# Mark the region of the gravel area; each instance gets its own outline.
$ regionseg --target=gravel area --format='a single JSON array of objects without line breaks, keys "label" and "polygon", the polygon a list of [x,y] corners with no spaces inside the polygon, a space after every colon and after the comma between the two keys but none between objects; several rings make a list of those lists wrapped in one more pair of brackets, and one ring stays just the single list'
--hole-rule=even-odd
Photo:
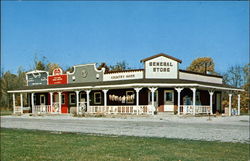
[{"label": "gravel area", "polygon": [[1,127],[6,128],[12,128],[33,129],[53,131],[88,133],[98,134],[117,135],[152,137],[178,138],[182,139],[203,140],[211,141],[234,142],[250,143],[249,138],[249,116],[218,117],[211,117],[211,120],[207,117],[179,117],[174,115],[166,116],[133,117],[109,118],[96,118],[92,117],[82,118],[78,118],[67,115],[47,116],[35,116],[23,115],[21,116],[1,116]]}]

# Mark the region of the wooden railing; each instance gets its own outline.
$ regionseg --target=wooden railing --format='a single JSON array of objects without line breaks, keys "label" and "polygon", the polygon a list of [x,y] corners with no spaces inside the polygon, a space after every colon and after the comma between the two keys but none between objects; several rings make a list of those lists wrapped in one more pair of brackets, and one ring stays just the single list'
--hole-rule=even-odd
[{"label": "wooden railing", "polygon": [[51,113],[54,114],[52,113],[56,114],[59,113],[59,105],[58,103],[54,103],[51,107],[51,105],[35,105],[32,110],[32,113],[41,114]]},{"label": "wooden railing", "polygon": [[89,113],[96,113],[113,114],[137,114],[135,115],[144,114],[152,114],[153,112],[151,105],[141,105],[139,106],[105,106],[90,106],[88,110]]},{"label": "wooden railing", "polygon": [[[195,113],[198,114],[209,114],[210,112],[210,106],[208,106],[196,105],[195,108]],[[180,113],[183,114],[192,114],[194,113],[194,109],[193,105],[182,105],[178,108],[180,108]]]}]

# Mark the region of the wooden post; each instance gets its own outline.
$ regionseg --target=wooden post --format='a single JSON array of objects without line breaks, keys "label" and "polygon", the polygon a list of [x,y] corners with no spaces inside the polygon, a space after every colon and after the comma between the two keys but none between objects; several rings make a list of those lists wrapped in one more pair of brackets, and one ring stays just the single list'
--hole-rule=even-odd
[{"label": "wooden post", "polygon": [[15,114],[16,109],[15,100],[15,93],[13,93],[13,113]]},{"label": "wooden post", "polygon": [[23,113],[23,95],[24,94],[20,93],[20,109],[22,115]]},{"label": "wooden post", "polygon": [[87,112],[90,112],[90,101],[89,96],[90,90],[86,90],[85,93],[86,91],[87,99]]},{"label": "wooden post", "polygon": [[[142,88],[134,88],[134,89],[136,92],[136,105],[137,109],[139,109],[139,93]],[[138,110],[137,111],[137,116],[138,114]]]},{"label": "wooden post", "polygon": [[59,108],[58,111],[60,115],[61,113],[61,107],[62,99],[61,101],[62,92],[58,92],[59,98]]},{"label": "wooden post", "polygon": [[197,114],[196,113],[196,88],[190,88],[193,92],[193,115]]},{"label": "wooden post", "polygon": [[238,94],[238,115],[240,115],[240,94]]},{"label": "wooden post", "polygon": [[213,96],[214,92],[213,91],[209,91],[210,97],[210,114],[213,114],[213,106],[212,108],[213,102]]},{"label": "wooden post", "polygon": [[51,108],[50,106],[50,111],[52,114],[53,101],[53,92],[50,92],[50,104]]},{"label": "wooden post", "polygon": [[31,93],[31,99],[32,113],[34,114],[35,113],[34,100],[34,93]]},{"label": "wooden post", "polygon": [[78,116],[79,112],[79,91],[75,91],[76,93],[76,113]]},{"label": "wooden post", "polygon": [[184,89],[182,88],[175,88],[175,89],[178,93],[178,115],[180,115],[180,97],[181,91]]},{"label": "wooden post", "polygon": [[232,104],[231,98],[232,96],[231,92],[229,95],[229,116],[231,116],[232,108],[231,104]]}]

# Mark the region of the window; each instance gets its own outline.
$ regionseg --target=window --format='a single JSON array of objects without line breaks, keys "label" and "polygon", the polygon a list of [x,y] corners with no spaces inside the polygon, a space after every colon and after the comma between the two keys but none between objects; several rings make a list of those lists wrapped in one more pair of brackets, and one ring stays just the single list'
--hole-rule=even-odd
[{"label": "window", "polygon": [[165,91],[165,102],[172,102],[175,100],[173,99],[174,95],[173,97],[174,92],[171,90],[167,91]]},{"label": "window", "polygon": [[94,95],[94,103],[97,104],[101,104],[101,92],[95,92]]},{"label": "window", "polygon": [[86,97],[86,93],[80,93],[80,102],[85,102],[87,95]]},{"label": "window", "polygon": [[69,96],[69,100],[70,104],[75,104],[76,102],[76,97],[75,93],[70,93]]},{"label": "window", "polygon": [[129,104],[133,104],[134,102],[135,96],[134,91],[126,91],[126,99],[127,97],[126,102]]},{"label": "window", "polygon": [[61,97],[61,103],[64,104],[65,104],[65,94],[62,94]]},{"label": "window", "polygon": [[46,96],[42,95],[40,97],[40,104],[45,104],[45,97]]}]

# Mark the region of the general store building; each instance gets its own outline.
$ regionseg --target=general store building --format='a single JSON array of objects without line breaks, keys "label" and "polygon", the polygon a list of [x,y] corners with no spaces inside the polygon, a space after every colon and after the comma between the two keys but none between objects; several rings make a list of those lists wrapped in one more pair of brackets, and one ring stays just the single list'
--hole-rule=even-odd
[{"label": "general store building", "polygon": [[[228,114],[232,115],[232,94],[243,90],[223,84],[221,76],[208,74],[197,73],[179,69],[179,65],[182,61],[171,56],[162,53],[140,60],[144,65],[144,69],[139,69],[119,71],[105,71],[105,68],[98,70],[95,64],[84,64],[74,66],[73,72],[68,72],[64,74],[61,68],[54,69],[52,76],[46,71],[31,71],[26,73],[27,86],[14,90],[8,92],[13,94],[13,105],[14,113],[18,112],[22,113],[26,111],[34,114],[43,113],[59,114],[72,113],[82,114],[81,113],[127,114],[142,115],[140,114],[151,115],[161,112],[174,113],[179,115],[186,114],[207,114],[224,113],[225,111],[222,107],[222,94],[227,92],[229,101]],[[26,95],[28,104],[25,108],[23,105],[23,95]],[[238,102],[237,113],[240,114],[240,96],[238,93]],[[20,97],[21,102],[18,106],[16,102],[16,97]]]}]

